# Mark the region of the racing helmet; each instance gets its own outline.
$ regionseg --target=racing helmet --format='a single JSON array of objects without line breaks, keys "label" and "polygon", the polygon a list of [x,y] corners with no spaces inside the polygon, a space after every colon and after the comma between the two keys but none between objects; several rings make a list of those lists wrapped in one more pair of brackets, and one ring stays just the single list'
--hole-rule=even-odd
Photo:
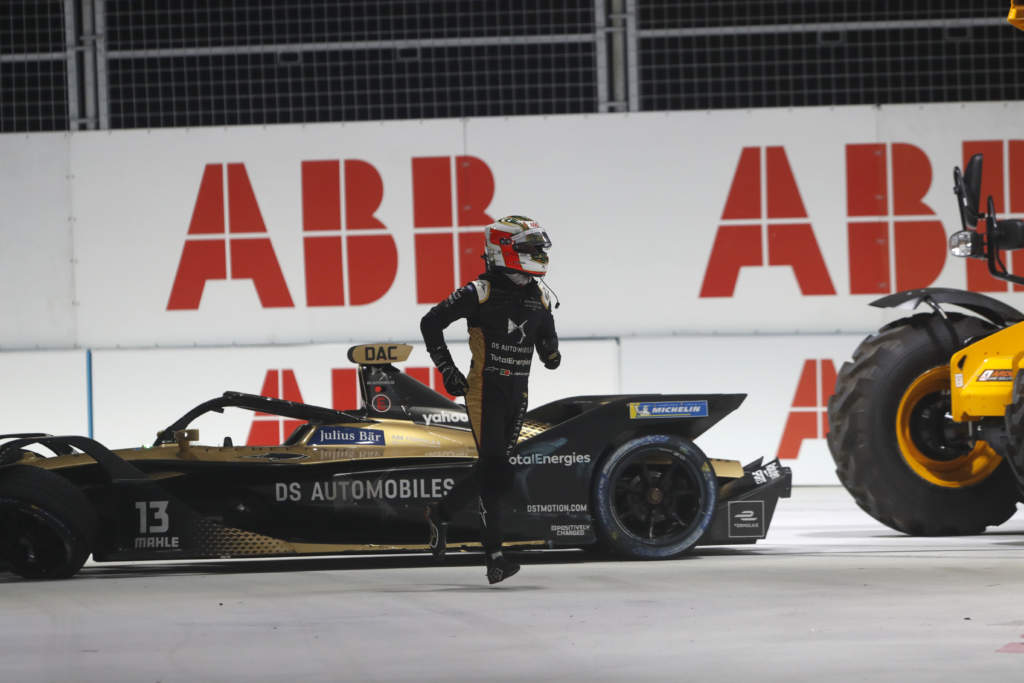
[{"label": "racing helmet", "polygon": [[545,230],[533,219],[518,215],[509,215],[485,227],[485,261],[490,269],[504,269],[536,276],[544,276],[547,271],[549,259],[545,250],[551,246],[551,242]]}]

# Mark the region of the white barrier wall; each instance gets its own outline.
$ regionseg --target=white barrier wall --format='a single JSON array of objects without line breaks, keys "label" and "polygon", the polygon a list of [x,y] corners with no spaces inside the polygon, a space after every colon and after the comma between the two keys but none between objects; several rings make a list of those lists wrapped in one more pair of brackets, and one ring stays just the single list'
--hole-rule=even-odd
[{"label": "white barrier wall", "polygon": [[528,213],[549,228],[553,237],[551,282],[565,304],[558,313],[559,332],[571,337],[697,333],[825,333],[876,329],[883,315],[865,303],[891,291],[930,285],[997,290],[1001,298],[1019,306],[1023,297],[946,254],[946,235],[958,226],[949,173],[974,151],[985,151],[985,191],[1007,215],[1024,215],[1024,150],[1015,103],[654,113],[76,133],[66,136],[0,136],[0,213],[4,219],[0,274],[19,295],[0,300],[6,326],[0,341],[5,348],[303,343],[405,338],[428,305],[480,271],[480,226],[506,213]]},{"label": "white barrier wall", "polygon": [[70,177],[70,134],[0,135],[0,294],[0,348],[67,348],[76,345],[77,335],[73,258],[73,220],[72,211],[74,179]]},{"label": "white barrier wall", "polygon": [[57,435],[76,434],[88,434],[89,422],[89,405],[87,355],[86,351],[47,351],[43,352],[0,352],[0,374],[3,390],[0,394],[0,434],[39,432]]}]

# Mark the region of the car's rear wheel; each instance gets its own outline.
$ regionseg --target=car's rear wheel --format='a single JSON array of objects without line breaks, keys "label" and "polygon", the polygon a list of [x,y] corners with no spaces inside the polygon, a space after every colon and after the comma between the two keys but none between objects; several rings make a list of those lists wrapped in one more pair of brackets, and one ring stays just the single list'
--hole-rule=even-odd
[{"label": "car's rear wheel", "polygon": [[54,579],[69,578],[81,568],[91,552],[96,533],[97,523],[95,511],[81,490],[57,474],[32,466],[22,465],[0,471],[0,556],[7,562],[14,573],[28,579]]},{"label": "car's rear wheel", "polygon": [[666,559],[678,556],[693,548],[710,523],[717,497],[717,482],[713,469],[702,451],[691,441],[671,435],[650,435],[632,439],[619,447],[602,461],[596,473],[593,494],[593,513],[600,547],[616,555],[634,559]]}]

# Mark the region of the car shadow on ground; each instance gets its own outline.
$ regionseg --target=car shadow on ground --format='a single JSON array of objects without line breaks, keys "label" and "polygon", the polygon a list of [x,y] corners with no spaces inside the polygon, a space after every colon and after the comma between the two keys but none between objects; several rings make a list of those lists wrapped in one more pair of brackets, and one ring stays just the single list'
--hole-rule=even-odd
[{"label": "car shadow on ground", "polygon": [[[419,553],[255,559],[156,561],[121,563],[95,563],[85,566],[75,577],[75,581],[88,580],[146,578],[194,575],[219,575],[325,571],[351,571],[418,568],[457,567],[483,567],[483,556],[481,552],[454,551],[449,553],[440,564],[427,553]],[[518,550],[505,551],[508,556],[524,565],[579,564],[614,562],[628,564],[634,561],[617,558],[598,551],[575,549]],[[745,549],[708,546],[669,562],[695,562],[703,556],[743,555],[751,552]],[[0,564],[0,584],[26,581],[12,574]],[[464,590],[467,586],[445,585],[434,589]]]}]

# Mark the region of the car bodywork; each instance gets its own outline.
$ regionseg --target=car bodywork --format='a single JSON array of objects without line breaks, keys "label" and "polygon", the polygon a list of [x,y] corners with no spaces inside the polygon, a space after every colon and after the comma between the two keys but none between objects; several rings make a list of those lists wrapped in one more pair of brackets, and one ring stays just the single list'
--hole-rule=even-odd
[{"label": "car bodywork", "polygon": [[[84,492],[98,517],[97,535],[91,551],[95,561],[258,557],[425,549],[426,531],[423,512],[426,503],[440,499],[460,477],[469,476],[477,456],[465,408],[401,372],[393,363],[407,359],[411,346],[377,343],[350,348],[349,358],[357,363],[363,409],[342,411],[232,391],[197,406],[159,432],[153,446],[113,450],[88,437],[14,434],[0,436],[0,483],[6,469],[28,465],[62,476]],[[506,498],[507,541],[540,546],[585,546],[598,542],[592,512],[596,468],[608,453],[631,438],[652,434],[666,434],[692,441],[741,404],[744,394],[571,396],[527,412],[519,442],[509,461],[514,470],[514,486]],[[790,495],[790,471],[776,462],[743,466],[734,460],[709,460],[719,487],[713,514],[700,535],[700,544],[751,543],[765,536],[779,498]],[[197,431],[188,427],[202,414],[234,407],[296,420],[298,425],[283,444],[273,446],[199,445]],[[478,537],[479,516],[470,510],[452,519],[450,544],[472,546]]]}]

